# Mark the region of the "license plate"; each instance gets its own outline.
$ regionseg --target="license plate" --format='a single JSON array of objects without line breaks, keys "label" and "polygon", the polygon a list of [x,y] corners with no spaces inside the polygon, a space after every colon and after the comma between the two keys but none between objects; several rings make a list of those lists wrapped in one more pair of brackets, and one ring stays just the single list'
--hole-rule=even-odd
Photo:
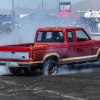
[{"label": "license plate", "polygon": [[19,67],[19,66],[17,62],[11,62],[10,65],[10,67]]}]

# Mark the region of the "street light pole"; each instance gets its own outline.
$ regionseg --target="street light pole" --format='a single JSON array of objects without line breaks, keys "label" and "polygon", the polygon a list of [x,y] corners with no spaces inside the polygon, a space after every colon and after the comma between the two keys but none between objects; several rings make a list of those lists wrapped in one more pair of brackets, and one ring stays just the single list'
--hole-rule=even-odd
[{"label": "street light pole", "polygon": [[43,0],[42,2],[42,14],[43,12]]},{"label": "street light pole", "polygon": [[57,9],[58,7],[58,0],[57,1]]},{"label": "street light pole", "polygon": [[14,0],[12,0],[12,13],[14,19],[15,17],[14,6]]}]

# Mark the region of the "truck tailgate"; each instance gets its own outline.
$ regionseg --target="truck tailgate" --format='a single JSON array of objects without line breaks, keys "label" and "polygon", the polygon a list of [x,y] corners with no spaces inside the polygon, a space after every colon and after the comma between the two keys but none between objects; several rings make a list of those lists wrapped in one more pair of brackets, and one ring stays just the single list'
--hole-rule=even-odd
[{"label": "truck tailgate", "polygon": [[29,61],[29,53],[31,48],[29,47],[20,47],[16,46],[18,47],[8,46],[0,46],[0,61]]}]

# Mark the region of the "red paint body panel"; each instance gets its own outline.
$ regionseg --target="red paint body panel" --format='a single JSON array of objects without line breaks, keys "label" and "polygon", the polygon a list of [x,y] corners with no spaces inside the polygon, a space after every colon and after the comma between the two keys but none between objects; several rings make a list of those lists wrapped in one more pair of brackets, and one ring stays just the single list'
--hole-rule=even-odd
[{"label": "red paint body panel", "polygon": [[[94,53],[96,54],[98,50],[100,47],[100,41],[98,40],[93,40],[95,45],[95,49]],[[98,47],[98,48],[97,49],[97,47]]]},{"label": "red paint body panel", "polygon": [[[77,43],[79,42],[76,43],[77,47],[76,50],[77,48],[77,57],[81,56],[85,56],[94,55],[94,42],[93,44],[90,40],[89,42],[88,41],[86,42]],[[81,46],[77,46],[80,44],[81,44]]]},{"label": "red paint body panel", "polygon": [[[77,57],[85,56],[94,55],[95,54],[94,51],[95,47],[94,49],[94,42],[91,38],[87,33],[86,31],[82,29],[90,39],[90,41],[78,42],[76,38],[75,29],[74,31],[76,42],[76,47],[77,53]],[[80,45],[82,46],[79,46]]]},{"label": "red paint body panel", "polygon": [[[68,42],[67,29],[66,31],[66,39],[67,43],[66,41],[68,48],[68,56],[69,58],[76,57],[77,56],[76,51],[76,41],[72,42],[73,43],[68,43]],[[75,37],[74,30],[71,29],[72,33],[73,32],[74,39],[75,41]],[[68,31],[70,30],[69,28]]]},{"label": "red paint body panel", "polygon": [[1,58],[3,59],[0,58],[0,61],[6,61],[17,62],[15,61],[20,62],[32,62],[32,60],[27,60],[15,59],[5,59]]}]

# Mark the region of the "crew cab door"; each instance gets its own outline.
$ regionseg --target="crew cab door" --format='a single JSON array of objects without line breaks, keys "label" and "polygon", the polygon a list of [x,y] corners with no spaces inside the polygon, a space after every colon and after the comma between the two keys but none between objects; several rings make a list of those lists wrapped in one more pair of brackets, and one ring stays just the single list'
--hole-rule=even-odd
[{"label": "crew cab door", "polygon": [[77,57],[87,56],[94,55],[94,43],[90,37],[88,36],[84,30],[77,30],[75,31],[76,35],[76,45]]},{"label": "crew cab door", "polygon": [[75,38],[73,30],[67,30],[67,38],[68,50],[68,56],[69,58],[76,57],[76,46],[75,40],[74,36]]}]

